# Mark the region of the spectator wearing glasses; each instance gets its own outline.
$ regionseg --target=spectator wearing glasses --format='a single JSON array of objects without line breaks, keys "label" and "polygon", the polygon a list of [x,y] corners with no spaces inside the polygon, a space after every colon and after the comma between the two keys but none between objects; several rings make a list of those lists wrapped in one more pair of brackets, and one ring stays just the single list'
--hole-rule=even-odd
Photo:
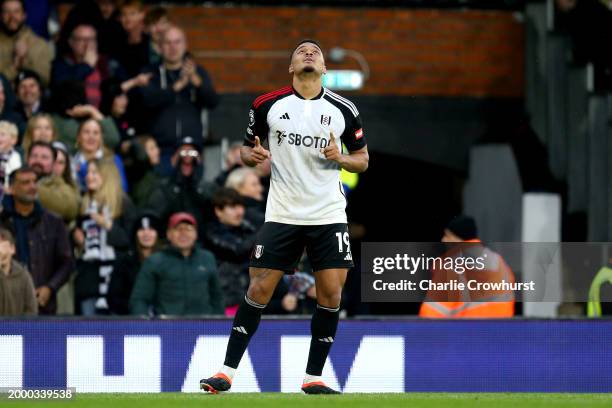
[{"label": "spectator wearing glasses", "polygon": [[76,81],[84,84],[87,104],[99,109],[102,97],[101,85],[104,80],[110,77],[118,77],[125,80],[125,76],[117,62],[98,52],[97,37],[97,31],[93,25],[83,23],[76,26],[68,38],[69,49],[66,54],[56,57],[52,66],[52,84],[57,88],[61,88],[63,83],[67,81]]}]

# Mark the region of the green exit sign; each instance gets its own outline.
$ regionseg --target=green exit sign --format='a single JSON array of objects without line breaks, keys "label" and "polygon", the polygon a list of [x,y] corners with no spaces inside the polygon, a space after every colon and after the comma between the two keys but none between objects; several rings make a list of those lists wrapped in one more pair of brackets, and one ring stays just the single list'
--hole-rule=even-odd
[{"label": "green exit sign", "polygon": [[362,88],[364,83],[364,76],[362,72],[357,70],[328,70],[326,74],[323,77],[323,86],[332,90],[357,90]]}]

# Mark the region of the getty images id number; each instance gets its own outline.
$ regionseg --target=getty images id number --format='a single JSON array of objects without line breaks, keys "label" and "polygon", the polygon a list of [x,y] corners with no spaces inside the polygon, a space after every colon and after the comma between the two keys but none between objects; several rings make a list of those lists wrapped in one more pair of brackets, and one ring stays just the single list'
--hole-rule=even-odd
[{"label": "getty images id number", "polygon": [[63,400],[72,399],[76,393],[74,388],[60,389],[28,389],[4,387],[5,388],[0,388],[0,399],[17,400]]}]

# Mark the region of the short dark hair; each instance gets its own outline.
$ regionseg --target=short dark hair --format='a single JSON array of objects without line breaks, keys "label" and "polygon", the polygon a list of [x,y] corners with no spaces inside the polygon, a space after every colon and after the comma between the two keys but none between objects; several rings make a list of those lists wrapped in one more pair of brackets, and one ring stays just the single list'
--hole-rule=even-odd
[{"label": "short dark hair", "polygon": [[21,83],[22,82],[27,79],[33,79],[37,84],[41,91],[42,93],[43,88],[40,76],[34,71],[27,69],[21,69],[15,78],[14,85],[15,89],[17,89]]},{"label": "short dark hair", "polygon": [[231,188],[220,188],[214,195],[212,201],[213,207],[216,208],[222,209],[227,206],[240,205],[244,205],[244,200],[242,196],[235,190]]},{"label": "short dark hair", "polygon": [[13,245],[15,245],[15,241],[14,237],[12,233],[9,229],[2,227],[0,227],[0,241],[8,241]]},{"label": "short dark hair", "polygon": [[464,240],[469,240],[478,238],[478,231],[475,219],[473,217],[465,215],[458,215],[449,222],[446,228],[448,230],[460,238]]},{"label": "short dark hair", "polygon": [[298,48],[303,44],[306,43],[311,43],[316,45],[321,51],[323,54],[323,49],[319,42],[313,39],[309,39],[308,38],[301,40],[294,48],[292,52],[291,51],[290,60],[293,56],[293,55],[297,49]]},{"label": "short dark hair", "polygon": [[54,146],[50,143],[42,141],[36,141],[31,144],[28,150],[27,154],[28,158],[30,157],[31,153],[35,147],[41,147],[49,149],[52,153],[53,158],[54,162],[57,158],[57,151]]},{"label": "short dark hair", "polygon": [[10,173],[9,178],[9,185],[13,186],[16,179],[16,178],[19,174],[26,173],[31,173],[35,175],[36,175],[36,172],[30,167],[26,165],[25,165],[16,169],[12,172]]},{"label": "short dark hair", "polygon": [[155,23],[159,21],[163,18],[168,18],[168,12],[166,8],[157,6],[151,9],[147,12],[144,21],[145,25],[149,25]]}]

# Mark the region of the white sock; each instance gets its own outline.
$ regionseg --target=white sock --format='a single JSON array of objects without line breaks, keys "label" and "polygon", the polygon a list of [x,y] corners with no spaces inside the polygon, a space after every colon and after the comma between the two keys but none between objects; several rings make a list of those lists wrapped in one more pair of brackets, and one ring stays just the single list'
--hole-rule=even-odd
[{"label": "white sock", "polygon": [[233,380],[234,374],[235,376],[236,369],[233,368],[225,365],[223,365],[219,371],[219,373],[221,373]]},{"label": "white sock", "polygon": [[315,382],[320,382],[322,381],[322,377],[320,376],[315,376],[307,374],[305,374],[303,384]]}]

